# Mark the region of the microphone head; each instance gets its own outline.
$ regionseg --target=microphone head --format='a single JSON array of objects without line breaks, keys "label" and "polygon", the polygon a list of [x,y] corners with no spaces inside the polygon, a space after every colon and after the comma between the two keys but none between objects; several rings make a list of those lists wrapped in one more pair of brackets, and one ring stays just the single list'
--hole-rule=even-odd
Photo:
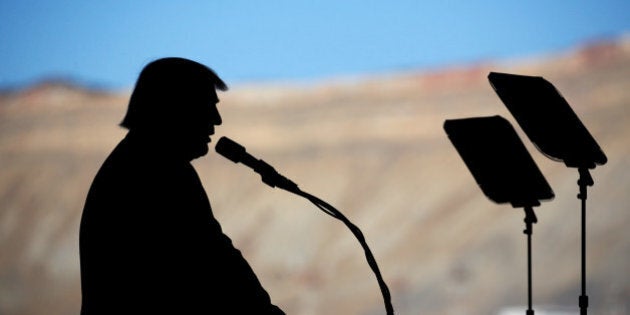
[{"label": "microphone head", "polygon": [[246,149],[242,146],[234,141],[226,137],[221,137],[217,143],[215,147],[215,151],[221,155],[235,163],[239,163],[246,152]]}]

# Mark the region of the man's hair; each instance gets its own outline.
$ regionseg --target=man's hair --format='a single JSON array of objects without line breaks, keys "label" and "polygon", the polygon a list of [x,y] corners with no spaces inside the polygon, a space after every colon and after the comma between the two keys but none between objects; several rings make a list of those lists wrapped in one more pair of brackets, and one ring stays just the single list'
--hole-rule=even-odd
[{"label": "man's hair", "polygon": [[190,107],[199,105],[199,96],[209,89],[225,91],[229,88],[213,70],[197,62],[182,58],[171,57],[156,60],[146,65],[140,74],[130,99],[127,112],[120,125],[125,128],[132,129],[165,124],[169,122],[176,123],[184,123],[180,120],[194,112],[195,108]]}]

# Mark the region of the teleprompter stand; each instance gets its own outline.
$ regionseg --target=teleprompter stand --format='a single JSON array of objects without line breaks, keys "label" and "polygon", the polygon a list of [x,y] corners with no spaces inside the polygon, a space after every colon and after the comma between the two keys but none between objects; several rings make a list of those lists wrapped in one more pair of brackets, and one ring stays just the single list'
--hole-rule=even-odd
[{"label": "teleprompter stand", "polygon": [[537,218],[534,212],[532,207],[524,207],[525,214],[525,218],[524,220],[526,227],[523,233],[527,235],[527,259],[528,281],[528,309],[526,312],[527,315],[533,315],[534,313],[532,306],[532,273],[531,250],[531,236],[533,232],[532,228],[532,224],[537,222]]},{"label": "teleprompter stand", "polygon": [[586,293],[586,222],[586,210],[587,188],[588,186],[592,186],[594,182],[587,168],[577,168],[580,175],[578,180],[579,192],[577,196],[581,201],[581,294],[579,297],[579,306],[581,315],[586,315],[589,302]]},{"label": "teleprompter stand", "polygon": [[531,236],[533,232],[533,225],[537,220],[533,207],[540,205],[540,201],[553,198],[554,194],[547,182],[509,122],[500,116],[445,120],[444,128],[451,141],[485,195],[496,203],[509,203],[515,208],[523,208],[525,213],[525,229],[523,233],[527,235],[527,264],[528,308],[525,315],[533,315],[534,311],[532,307],[532,287]]},{"label": "teleprompter stand", "polygon": [[567,167],[578,169],[579,177],[578,183],[579,189],[578,197],[581,201],[581,292],[579,299],[580,315],[586,315],[589,302],[586,293],[586,261],[585,257],[586,245],[586,209],[587,187],[595,184],[588,170],[607,163],[607,158],[599,146],[564,98],[551,83],[540,77],[527,76],[492,72],[488,77],[491,84],[495,91],[530,139],[542,153],[552,159],[564,162]]}]

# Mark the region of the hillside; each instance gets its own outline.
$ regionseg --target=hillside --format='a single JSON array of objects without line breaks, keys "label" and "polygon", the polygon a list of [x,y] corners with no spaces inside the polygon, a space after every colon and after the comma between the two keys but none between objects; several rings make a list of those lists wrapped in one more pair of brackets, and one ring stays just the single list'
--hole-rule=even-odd
[{"label": "hillside", "polygon": [[[412,71],[385,76],[290,86],[271,84],[237,86],[219,96],[224,125],[218,127],[215,142],[222,134],[235,139],[308,191],[336,206],[363,230],[392,292],[397,314],[496,314],[507,307],[526,307],[526,248],[522,210],[494,204],[484,197],[442,130],[444,119],[500,114],[512,122],[555,192],[555,199],[536,208],[539,220],[533,233],[534,307],[561,306],[576,310],[579,291],[579,209],[577,171],[543,157],[531,144],[489,86],[486,76],[491,71],[543,76],[556,85],[607,154],[609,163],[592,171],[596,186],[590,187],[587,207],[588,291],[592,314],[627,314],[630,310],[630,215],[626,206],[630,203],[630,155],[628,143],[630,136],[630,42],[627,38],[614,42],[597,43],[566,52],[524,60],[463,66],[429,72]],[[0,101],[0,209],[0,314],[15,315],[46,314],[78,314],[80,306],[78,228],[83,202],[92,179],[107,154],[125,134],[117,125],[124,114],[129,95],[91,91],[62,83],[48,82],[17,91],[3,92]],[[216,217],[249,261],[275,302],[289,314],[384,314],[384,310],[376,282],[355,239],[346,228],[301,199],[263,185],[257,175],[212,153],[194,163],[211,198]]]}]

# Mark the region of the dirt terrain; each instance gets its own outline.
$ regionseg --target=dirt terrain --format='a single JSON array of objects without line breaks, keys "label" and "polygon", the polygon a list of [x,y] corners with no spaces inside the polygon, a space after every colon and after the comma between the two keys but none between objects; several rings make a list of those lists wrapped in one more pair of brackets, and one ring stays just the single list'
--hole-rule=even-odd
[{"label": "dirt terrain", "polygon": [[[578,172],[543,156],[531,144],[488,84],[486,76],[491,71],[543,76],[556,85],[608,156],[608,163],[591,171],[596,183],[589,191],[587,206],[587,288],[593,314],[628,314],[630,310],[630,194],[630,123],[630,40],[595,43],[560,53],[528,59],[469,65],[431,71],[409,71],[380,76],[333,80],[304,84],[255,84],[235,86],[220,96],[224,125],[219,127],[214,141],[224,134],[246,146],[249,152],[263,159],[308,191],[336,206],[363,230],[392,292],[397,314],[496,314],[511,307],[526,309],[526,246],[522,210],[495,204],[485,198],[441,128],[445,119],[499,114],[511,121],[555,192],[555,199],[535,209],[539,219],[533,234],[534,308],[561,307],[577,311],[580,279]],[[0,314],[15,315],[46,314],[78,314],[80,307],[80,283],[77,229],[86,192],[102,161],[125,133],[117,125],[124,115],[129,92],[90,91],[64,82],[48,81],[23,89],[3,92],[0,96],[0,258]],[[213,153],[194,162],[211,199],[215,215],[249,261],[276,303],[289,314],[385,314],[380,292],[357,241],[345,227],[300,198],[262,184],[256,174]]]}]

